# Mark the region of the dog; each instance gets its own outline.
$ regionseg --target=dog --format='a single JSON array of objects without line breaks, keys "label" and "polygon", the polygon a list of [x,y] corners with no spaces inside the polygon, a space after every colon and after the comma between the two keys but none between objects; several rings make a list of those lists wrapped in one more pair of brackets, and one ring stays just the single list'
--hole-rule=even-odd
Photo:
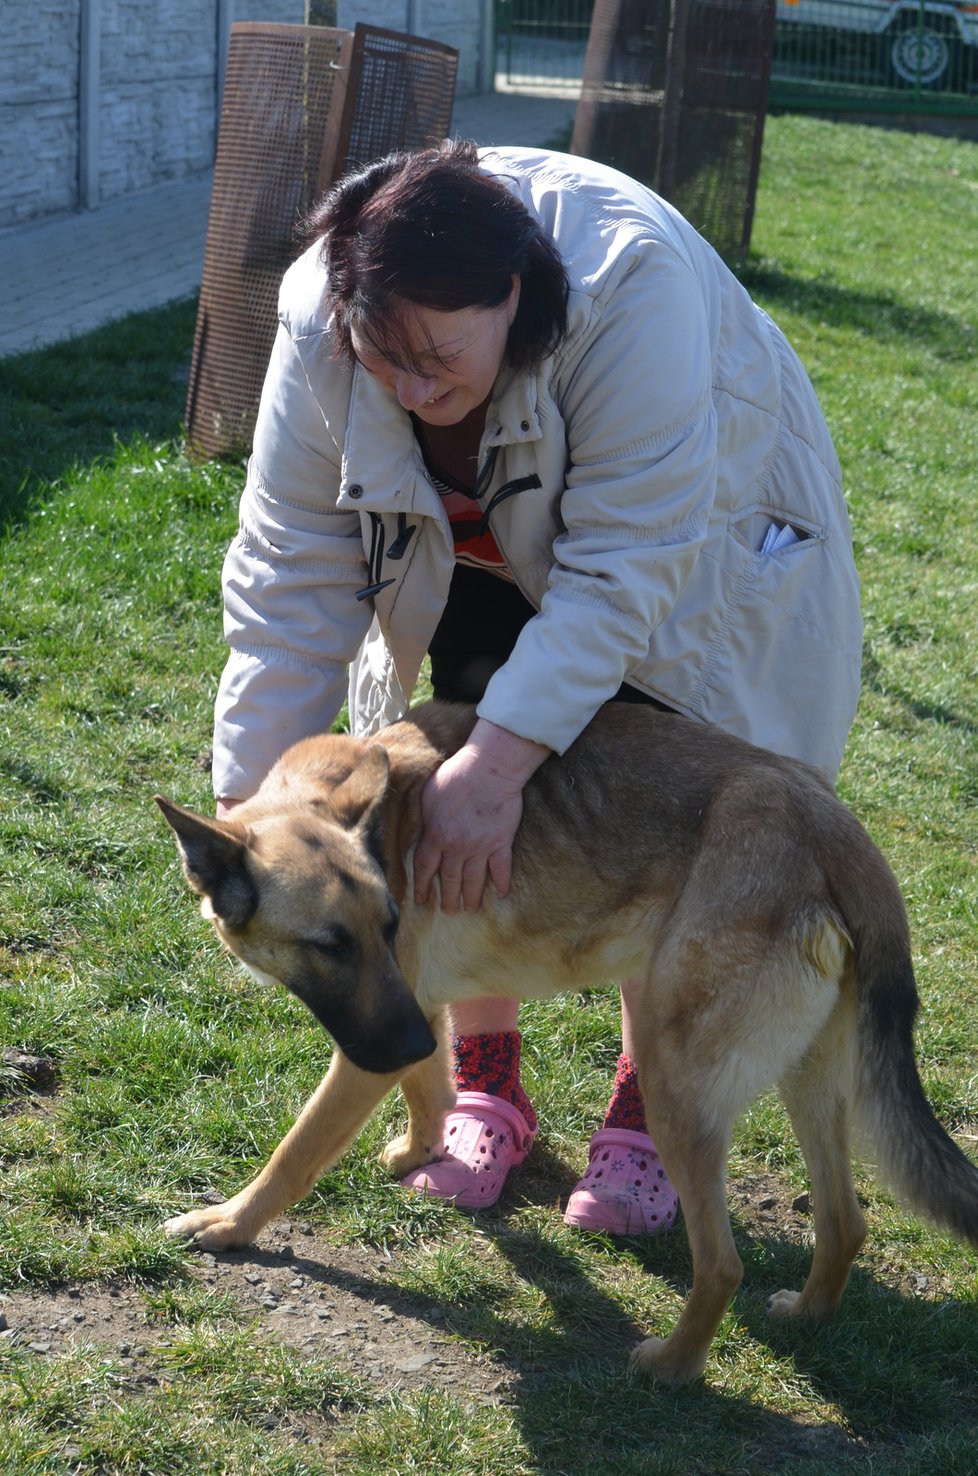
[{"label": "dog", "polygon": [[742,1277],[725,1201],[725,1170],[734,1119],[764,1090],[777,1083],[804,1155],[812,1187],[816,1250],[802,1291],[778,1291],[768,1305],[773,1316],[821,1322],[835,1313],[866,1231],[850,1167],[850,1123],[862,1130],[891,1186],[922,1213],[978,1247],[978,1171],[939,1125],[922,1091],[911,1040],[918,1002],[906,912],[896,880],[878,848],[819,773],[700,723],[647,706],[608,704],[562,757],[550,756],[527,785],[508,896],[489,891],[478,912],[445,913],[433,895],[423,907],[414,902],[411,858],[426,779],[465,742],[475,719],[472,708],[433,701],[365,740],[335,734],[303,740],[285,754],[253,797],[220,822],[156,798],[176,838],[186,877],[224,945],[260,980],[281,982],[305,1003],[336,1042],[328,1073],[260,1174],[229,1201],[176,1216],[164,1228],[209,1250],[249,1244],[267,1222],[308,1193],[396,1083],[408,1103],[407,1131],[387,1146],[383,1160],[398,1178],[439,1156],[444,1113],[454,1104],[444,1026],[447,1005],[470,996],[540,997],[626,979],[641,980],[634,1048],[650,1131],[681,1202],[694,1265],[691,1292],[670,1335],[644,1339],[632,1354],[637,1367],[671,1384],[700,1376],[718,1324]]}]

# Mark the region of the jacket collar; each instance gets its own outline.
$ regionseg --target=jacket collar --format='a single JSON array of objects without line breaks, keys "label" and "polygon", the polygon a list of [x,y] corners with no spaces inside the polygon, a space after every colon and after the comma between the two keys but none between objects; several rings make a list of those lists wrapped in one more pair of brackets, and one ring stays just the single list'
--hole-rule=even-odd
[{"label": "jacket collar", "polygon": [[[358,365],[353,370],[337,508],[361,512],[415,512],[434,516],[441,503],[427,474],[408,414],[400,408],[378,382]],[[534,442],[543,437],[538,408],[542,374],[504,369],[499,376],[487,414],[484,450]]]}]

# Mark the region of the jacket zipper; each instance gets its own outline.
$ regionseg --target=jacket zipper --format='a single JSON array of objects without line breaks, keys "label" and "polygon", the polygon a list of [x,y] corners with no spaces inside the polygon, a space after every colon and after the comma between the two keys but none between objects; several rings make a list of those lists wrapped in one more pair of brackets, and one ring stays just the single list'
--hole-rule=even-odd
[{"label": "jacket zipper", "polygon": [[[385,580],[381,578],[385,549],[385,533],[381,516],[373,512],[368,512],[371,523],[371,545],[368,560],[368,584],[354,594],[358,602],[371,597],[395,582],[394,576]],[[417,525],[408,525],[406,514],[400,512],[397,516],[397,536],[386,551],[388,559],[399,560],[403,558]]]},{"label": "jacket zipper", "polygon": [[[371,541],[367,567],[368,583],[354,594],[358,602],[371,598],[395,582],[395,577],[382,578],[385,549],[385,533],[381,515],[369,511],[371,526]],[[495,492],[485,507],[478,531],[480,536],[488,532],[491,513],[504,501],[524,491],[540,488],[542,483],[538,475],[534,473],[507,482]],[[397,518],[397,536],[386,550],[386,557],[395,560],[403,558],[418,525],[408,524],[405,513],[398,513]],[[478,474],[470,498],[479,501],[491,483],[500,447],[494,446],[490,450]]]}]

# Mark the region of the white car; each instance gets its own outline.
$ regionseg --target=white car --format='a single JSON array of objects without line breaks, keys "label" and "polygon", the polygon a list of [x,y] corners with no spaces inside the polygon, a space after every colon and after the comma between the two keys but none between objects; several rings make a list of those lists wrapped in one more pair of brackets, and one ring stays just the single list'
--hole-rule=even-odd
[{"label": "white car", "polygon": [[978,79],[978,3],[970,0],[885,0],[777,0],[777,20],[784,36],[788,27],[811,28],[839,33],[873,35],[882,38],[882,59],[897,84],[938,90]]}]

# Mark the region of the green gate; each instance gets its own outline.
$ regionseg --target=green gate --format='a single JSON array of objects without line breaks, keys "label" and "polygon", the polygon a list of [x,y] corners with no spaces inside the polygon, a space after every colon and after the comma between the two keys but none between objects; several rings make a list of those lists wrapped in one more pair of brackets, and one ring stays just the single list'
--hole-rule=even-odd
[{"label": "green gate", "polygon": [[[774,54],[769,103],[772,108],[978,115],[978,0],[777,0]],[[538,90],[579,85],[583,70],[593,0],[496,0],[497,68],[509,85]],[[648,0],[649,11],[669,11],[669,0]]]},{"label": "green gate", "polygon": [[978,8],[975,3],[954,3],[950,0],[778,0],[774,55],[769,100],[770,107],[830,110],[884,111],[975,114],[978,110]]},{"label": "green gate", "polygon": [[497,67],[510,85],[544,89],[579,86],[583,73],[593,0],[497,0],[496,13],[497,37]]}]

